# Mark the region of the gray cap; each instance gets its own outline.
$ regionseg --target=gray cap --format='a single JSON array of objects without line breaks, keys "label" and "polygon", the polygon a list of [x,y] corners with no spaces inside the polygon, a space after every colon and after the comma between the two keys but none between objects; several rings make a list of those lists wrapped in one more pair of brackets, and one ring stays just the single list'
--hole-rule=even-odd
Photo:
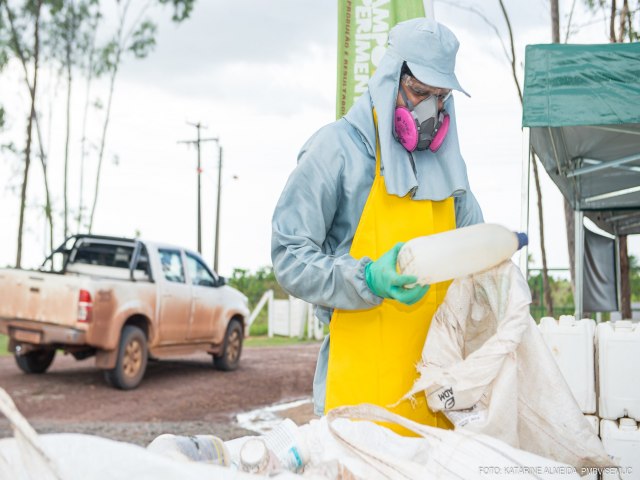
[{"label": "gray cap", "polygon": [[459,45],[457,38],[447,27],[432,20],[424,18],[417,18],[398,23],[389,33],[388,47],[404,60],[414,76],[423,83],[431,86],[457,90],[469,96],[467,92],[461,87],[454,72],[455,68],[455,60]]}]

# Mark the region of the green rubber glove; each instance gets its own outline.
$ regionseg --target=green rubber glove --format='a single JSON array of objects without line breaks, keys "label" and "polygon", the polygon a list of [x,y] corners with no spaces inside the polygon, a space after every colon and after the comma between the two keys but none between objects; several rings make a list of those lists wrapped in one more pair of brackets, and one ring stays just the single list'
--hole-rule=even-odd
[{"label": "green rubber glove", "polygon": [[392,249],[388,251],[377,260],[370,263],[365,267],[365,272],[366,282],[368,286],[375,295],[385,298],[393,299],[408,305],[412,305],[419,301],[429,290],[429,285],[422,286],[416,285],[410,288],[406,288],[403,286],[417,282],[417,278],[413,276],[399,274],[396,269],[396,265],[398,253],[404,242],[399,242]]}]

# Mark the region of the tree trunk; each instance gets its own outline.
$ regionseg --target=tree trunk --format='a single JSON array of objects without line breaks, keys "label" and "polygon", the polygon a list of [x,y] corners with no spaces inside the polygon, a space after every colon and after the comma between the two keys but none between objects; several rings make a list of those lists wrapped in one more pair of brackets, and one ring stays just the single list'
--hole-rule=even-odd
[{"label": "tree trunk", "polygon": [[[49,223],[49,236],[50,250],[53,251],[53,233],[54,229],[48,181],[46,161],[39,122],[36,114],[32,119],[35,124],[38,137],[38,141],[40,149],[40,159],[43,171],[43,178],[45,190],[45,213]],[[24,74],[24,79],[30,95],[32,102],[35,102],[35,90],[29,81],[29,75],[27,66],[27,62],[20,44],[18,33],[14,23],[14,17],[13,13],[6,2],[0,2],[5,8],[9,22],[11,33],[11,38],[22,66]],[[38,9],[38,16],[42,2],[40,2]]]},{"label": "tree trunk", "polygon": [[132,1],[130,0],[124,4],[120,17],[117,35],[117,48],[116,55],[110,79],[110,85],[107,106],[100,145],[93,202],[89,220],[88,232],[92,233],[93,224],[98,198],[101,171],[105,148],[107,131],[109,123],[115,82],[124,46],[124,40],[123,33],[128,10]]},{"label": "tree trunk", "polygon": [[[39,48],[39,23],[42,0],[38,0],[34,25],[34,65],[33,80],[31,88],[31,103],[26,135],[25,158],[23,181],[21,189],[21,195],[19,219],[16,258],[16,269],[21,267],[22,258],[24,222],[29,170],[31,158],[31,148],[33,125],[34,120],[36,116],[35,110],[38,70]],[[19,49],[19,43],[17,35],[14,35],[15,49]],[[12,16],[8,10],[8,6],[5,4],[8,13],[12,24]]]},{"label": "tree trunk", "polygon": [[621,292],[620,296],[621,300],[620,311],[623,319],[632,319],[631,303],[630,299],[631,295],[630,274],[630,270],[627,246],[627,236],[622,234],[619,238],[619,251],[620,273],[620,282]]},{"label": "tree trunk", "polygon": [[94,192],[94,197],[89,220],[88,233],[92,232],[94,219],[98,198],[100,179],[105,147],[107,131],[110,118],[110,114],[114,89],[115,80],[118,69],[119,57],[119,53],[110,79],[110,87],[105,118],[103,126],[98,162]]},{"label": "tree trunk", "polygon": [[87,70],[86,93],[82,125],[81,147],[80,170],[79,197],[77,223],[76,233],[80,233],[82,228],[82,223],[84,206],[83,202],[84,190],[84,171],[86,155],[86,132],[88,112],[90,101],[90,92],[93,75],[93,64],[95,48],[95,34],[97,27],[92,30],[91,44],[89,54],[89,61]]},{"label": "tree trunk", "polygon": [[[567,239],[567,243],[569,259],[569,266],[571,278],[571,282],[575,298],[575,245],[574,212],[569,202],[566,198],[563,198],[563,206],[565,217],[565,224]],[[552,34],[552,43],[560,43],[559,7],[558,0],[550,0],[551,10]]]},{"label": "tree trunk", "polygon": [[619,21],[619,31],[618,42],[623,43],[626,35],[626,22],[629,15],[629,9],[628,0],[624,0],[623,5],[621,9]]},{"label": "tree trunk", "polygon": [[[539,223],[539,232],[541,245],[543,290],[544,302],[548,315],[553,315],[553,304],[548,273],[543,215],[542,194],[540,184],[540,179],[535,156],[532,148],[531,153],[537,197],[537,203]],[[511,68],[513,77],[521,104],[523,103],[523,99],[522,90],[517,75],[515,49],[512,26],[508,14],[504,5],[503,0],[499,0],[499,4],[501,8],[509,33],[511,52]]]},{"label": "tree trunk", "polygon": [[611,6],[610,19],[610,43],[616,43],[615,24],[616,10],[616,0],[612,0]]},{"label": "tree trunk", "polygon": [[537,202],[540,238],[541,245],[542,269],[544,301],[546,311],[548,316],[553,316],[553,302],[551,292],[551,288],[548,273],[548,269],[545,244],[545,234],[543,216],[542,195],[536,156],[531,148],[531,154],[534,173],[534,178],[537,196]]},{"label": "tree trunk", "polygon": [[550,0],[551,13],[552,33],[552,43],[560,43],[560,37],[559,14],[559,5],[558,0]]},{"label": "tree trunk", "polygon": [[[64,202],[64,217],[63,238],[66,239],[68,235],[68,174],[69,154],[71,111],[71,100],[72,78],[71,58],[72,38],[66,37],[66,59],[67,81],[66,126],[65,148],[64,165],[64,190],[63,194]],[[68,21],[68,29],[72,28],[71,21]],[[68,31],[66,35],[71,35]]]},{"label": "tree trunk", "polygon": [[24,219],[26,204],[26,200],[28,177],[30,165],[31,147],[32,134],[33,118],[35,114],[34,109],[34,102],[32,98],[30,114],[28,121],[26,136],[25,159],[23,178],[21,190],[19,219],[17,243],[17,247],[15,267],[20,269],[22,258],[22,244],[24,224]]},{"label": "tree trunk", "polygon": [[569,267],[570,271],[572,288],[575,296],[575,220],[574,211],[569,202],[566,198],[563,198],[563,202],[567,237],[567,243],[569,259]]}]

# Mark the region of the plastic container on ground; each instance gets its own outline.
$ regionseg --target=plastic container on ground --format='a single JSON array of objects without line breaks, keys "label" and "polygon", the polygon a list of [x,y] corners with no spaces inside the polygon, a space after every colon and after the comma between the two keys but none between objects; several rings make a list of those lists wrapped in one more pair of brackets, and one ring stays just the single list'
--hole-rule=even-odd
[{"label": "plastic container on ground", "polygon": [[603,444],[607,453],[615,459],[620,465],[619,469],[608,469],[603,472],[602,476],[602,480],[612,480],[616,479],[629,480],[640,478],[640,431],[635,420],[628,418],[623,418],[618,421],[602,420],[600,426],[600,432]]},{"label": "plastic container on ground", "polygon": [[601,419],[616,420],[623,417],[630,417],[640,422],[640,368],[640,325],[627,320],[602,323],[597,326],[596,339],[598,363],[599,403],[598,413]]},{"label": "plastic container on ground", "polygon": [[288,470],[296,473],[302,471],[309,458],[308,448],[303,437],[299,432],[299,428],[292,420],[287,418],[262,437],[267,447],[275,456],[283,467]]},{"label": "plastic container on ground", "polygon": [[[292,420],[287,418],[282,421],[270,431],[260,437],[247,437],[243,440],[242,445],[239,449],[239,468],[246,472],[262,474],[272,474],[279,471],[289,471],[295,473],[301,473],[308,462],[310,455],[307,443],[299,428]],[[233,444],[232,450],[237,451],[237,445]]]},{"label": "plastic container on ground", "polygon": [[242,446],[239,454],[240,460],[240,470],[251,473],[260,474],[265,474],[279,469],[279,465],[275,462],[264,441],[260,438],[249,438]]},{"label": "plastic container on ground", "polygon": [[415,276],[421,285],[430,284],[462,277],[488,269],[508,259],[519,249],[527,244],[527,236],[523,233],[516,233],[504,227],[494,224],[478,224],[436,234],[415,238],[408,241],[404,244],[399,253],[397,262],[399,271],[403,274]]},{"label": "plastic container on ground", "polygon": [[595,365],[595,353],[594,338],[596,325],[593,319],[576,320],[574,316],[561,316],[558,321],[550,317],[544,317],[540,320],[539,327],[543,337],[570,388],[573,395],[583,413],[592,414],[596,412]]},{"label": "plastic container on ground", "polygon": [[148,450],[164,455],[171,458],[186,461],[192,461],[208,463],[224,466],[229,466],[230,462],[230,455],[223,441],[218,437],[211,435],[179,436],[171,434],[162,434],[154,439],[147,447]]}]

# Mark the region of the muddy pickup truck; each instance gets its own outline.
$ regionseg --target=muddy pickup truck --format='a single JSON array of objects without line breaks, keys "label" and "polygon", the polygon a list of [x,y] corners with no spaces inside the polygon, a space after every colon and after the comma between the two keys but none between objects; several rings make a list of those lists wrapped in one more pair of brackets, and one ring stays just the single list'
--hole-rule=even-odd
[{"label": "muddy pickup truck", "polygon": [[245,321],[249,315],[247,299],[242,293],[225,284],[224,278],[211,271],[198,254],[182,248],[134,239],[89,235],[78,235],[69,238],[47,258],[39,270],[0,269],[0,332],[9,336],[9,349],[14,353],[17,364],[25,373],[43,373],[49,368],[57,351],[62,350],[80,360],[94,355],[96,367],[103,370],[107,382],[116,388],[129,389],[137,387],[143,378],[149,358],[156,359],[202,351],[212,354],[214,366],[222,370],[234,370],[239,364],[245,330]]}]

